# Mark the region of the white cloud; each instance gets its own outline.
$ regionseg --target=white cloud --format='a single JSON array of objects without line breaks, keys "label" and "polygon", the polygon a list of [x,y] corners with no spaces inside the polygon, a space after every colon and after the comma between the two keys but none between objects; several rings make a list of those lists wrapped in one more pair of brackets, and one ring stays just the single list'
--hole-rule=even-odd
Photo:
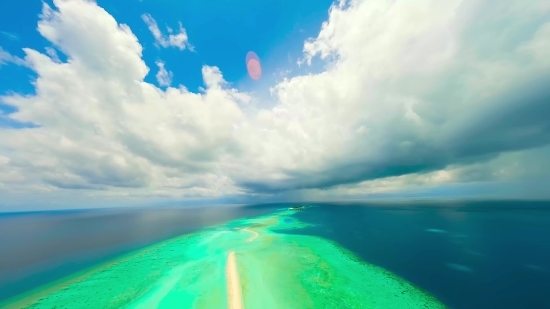
[{"label": "white cloud", "polygon": [[17,65],[25,66],[27,64],[24,59],[22,59],[16,56],[11,55],[10,53],[6,51],[0,46],[0,66],[5,65],[3,64],[13,63]]},{"label": "white cloud", "polygon": [[[141,57],[142,47],[128,26],[121,24],[90,0],[55,0],[56,11],[45,4],[38,28],[40,33],[69,58],[65,64],[32,49],[25,49],[27,63],[37,73],[36,94],[26,96],[10,95],[2,97],[2,101],[19,109],[9,117],[40,126],[32,129],[0,129],[0,190],[22,199],[22,193],[39,192],[53,196],[79,189],[86,196],[117,198],[224,196],[235,194],[277,192],[281,190],[314,190],[333,187],[363,192],[397,190],[412,183],[435,185],[461,180],[459,170],[507,152],[539,147],[549,143],[545,106],[537,97],[545,96],[544,87],[524,88],[550,75],[546,25],[540,22],[550,10],[542,1],[440,1],[436,0],[408,1],[342,1],[331,9],[329,17],[318,36],[304,44],[305,61],[318,57],[327,63],[324,72],[286,79],[272,88],[277,104],[270,110],[244,108],[254,97],[229,87],[218,67],[204,66],[202,72],[206,89],[200,93],[189,92],[185,87],[160,89],[144,81],[149,69]],[[188,44],[183,28],[175,35],[164,36],[150,15],[143,15],[159,45],[183,48]],[[172,75],[158,62],[158,84],[168,86]]]},{"label": "white cloud", "polygon": [[179,26],[179,32],[173,35],[173,31],[171,28],[167,27],[169,33],[168,37],[164,35],[159,28],[157,23],[150,14],[143,14],[142,18],[155,38],[156,43],[165,48],[170,47],[170,46],[180,48],[178,49],[183,50],[186,48],[193,50],[193,46],[188,43],[188,37],[186,31],[182,25],[180,21]]},{"label": "white cloud", "polygon": [[55,49],[54,49],[50,47],[47,47],[45,48],[46,52],[54,62],[59,63],[61,62]]},{"label": "white cloud", "polygon": [[[215,160],[222,151],[232,149],[231,125],[243,117],[237,105],[239,100],[232,90],[223,88],[217,84],[223,80],[218,69],[204,68],[205,81],[209,87],[203,95],[172,88],[164,92],[142,80],[149,70],[141,58],[141,47],[127,26],[117,24],[115,20],[92,1],[54,1],[60,11],[55,11],[45,4],[38,30],[68,56],[68,63],[57,63],[47,56],[31,49],[25,49],[30,66],[39,76],[35,83],[37,94],[32,96],[6,96],[1,100],[17,107],[19,111],[11,115],[15,120],[32,122],[40,126],[35,130],[4,129],[0,131],[0,153],[11,159],[4,175],[19,175],[16,182],[10,177],[4,182],[12,192],[23,192],[33,185],[41,185],[53,191],[72,188],[100,190],[95,195],[112,194],[111,190],[128,191],[135,195],[154,196],[160,187],[176,196],[193,196],[197,194],[215,196],[239,192],[230,179],[215,168]],[[9,149],[17,149],[22,152],[14,157]]]},{"label": "white cloud", "polygon": [[156,63],[159,68],[159,70],[157,74],[156,75],[157,80],[160,86],[164,86],[167,87],[171,85],[173,74],[172,72],[168,72],[165,68],[165,64],[161,61],[157,61]]},{"label": "white cloud", "polygon": [[[537,57],[526,56],[521,50],[522,46],[538,40],[543,25],[535,25],[548,11],[541,11],[534,2],[505,1],[490,5],[482,1],[344,1],[331,9],[329,20],[324,25],[318,37],[307,42],[304,48],[307,61],[317,56],[327,61],[327,69],[319,74],[296,77],[278,84],[274,89],[282,107],[292,116],[283,118],[267,112],[259,113],[257,125],[276,133],[253,139],[263,141],[250,146],[266,161],[265,167],[277,166],[289,172],[285,182],[271,182],[265,178],[258,183],[259,175],[255,175],[248,181],[252,188],[284,189],[294,187],[320,187],[436,168],[471,157],[504,151],[526,142],[512,132],[524,125],[504,120],[515,118],[519,107],[525,115],[543,111],[542,101],[526,103],[520,96],[522,87],[549,72],[547,62]],[[548,133],[542,128],[544,120],[539,117],[537,127],[526,134],[534,145]],[[507,13],[504,17],[495,13],[495,6]],[[533,45],[541,54],[545,52],[543,45]],[[471,20],[472,15],[484,16],[483,20]],[[478,138],[487,138],[483,146]],[[506,92],[515,92],[516,98]],[[533,28],[526,27],[531,21]],[[486,23],[495,27],[485,27]]]}]

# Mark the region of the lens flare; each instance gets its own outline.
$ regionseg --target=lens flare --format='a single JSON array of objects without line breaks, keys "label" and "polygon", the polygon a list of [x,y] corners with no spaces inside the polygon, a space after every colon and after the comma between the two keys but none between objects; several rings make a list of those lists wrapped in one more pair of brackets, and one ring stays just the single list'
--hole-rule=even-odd
[{"label": "lens flare", "polygon": [[252,79],[256,80],[260,79],[261,75],[262,72],[259,57],[253,52],[251,51],[247,53],[246,58],[246,62],[247,70],[249,75]]}]

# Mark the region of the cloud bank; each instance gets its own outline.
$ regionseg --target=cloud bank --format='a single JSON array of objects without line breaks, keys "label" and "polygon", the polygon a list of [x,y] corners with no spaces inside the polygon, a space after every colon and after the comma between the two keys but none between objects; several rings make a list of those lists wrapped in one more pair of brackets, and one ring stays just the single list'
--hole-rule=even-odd
[{"label": "cloud bank", "polygon": [[[231,88],[218,68],[204,65],[202,73],[206,88],[200,93],[189,92],[184,86],[170,87],[171,76],[160,61],[157,77],[164,90],[143,81],[150,70],[142,59],[142,47],[128,26],[121,24],[91,0],[54,0],[55,9],[44,4],[37,31],[67,56],[67,63],[32,49],[25,49],[25,61],[39,77],[35,80],[36,95],[4,95],[0,100],[19,109],[8,117],[18,121],[37,124],[35,128],[18,129],[0,128],[0,190],[14,196],[30,192],[43,195],[77,190],[90,196],[129,197],[220,197],[234,195],[262,195],[289,192],[357,194],[399,189],[412,185],[436,185],[440,183],[516,179],[539,174],[523,158],[538,158],[543,163],[550,141],[550,91],[547,86],[550,79],[550,5],[544,0],[529,1],[439,0],[403,1],[396,0],[342,1],[332,6],[319,35],[304,43],[304,63],[323,61],[325,68],[322,73],[291,77],[271,88],[277,103],[272,109],[249,110],[245,107],[253,99],[250,94]],[[143,15],[159,46],[184,49],[188,42],[184,29],[175,35],[163,36],[152,16]]]}]

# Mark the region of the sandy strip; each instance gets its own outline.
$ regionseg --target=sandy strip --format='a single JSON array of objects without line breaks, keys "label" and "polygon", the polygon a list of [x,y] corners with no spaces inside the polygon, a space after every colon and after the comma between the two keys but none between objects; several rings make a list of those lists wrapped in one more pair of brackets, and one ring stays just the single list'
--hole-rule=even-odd
[{"label": "sandy strip", "polygon": [[227,290],[228,296],[228,309],[244,309],[241,287],[237,267],[235,254],[232,250],[229,254],[226,265]]},{"label": "sandy strip", "polygon": [[259,234],[257,232],[244,228],[241,230],[246,231],[253,234],[250,238],[246,240],[246,242],[250,242],[257,238]]}]

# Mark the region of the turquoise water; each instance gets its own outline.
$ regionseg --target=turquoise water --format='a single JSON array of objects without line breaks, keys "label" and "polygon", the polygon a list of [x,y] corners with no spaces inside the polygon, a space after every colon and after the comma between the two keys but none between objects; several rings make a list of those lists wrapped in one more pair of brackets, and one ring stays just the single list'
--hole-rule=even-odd
[{"label": "turquoise water", "polygon": [[[447,308],[432,296],[385,269],[366,263],[335,243],[319,237],[281,233],[277,231],[302,229],[310,225],[298,220],[288,220],[296,213],[291,210],[279,210],[268,215],[239,220],[225,224],[210,227],[149,246],[53,283],[33,290],[0,305],[10,309],[23,308],[147,308],[231,308],[235,309],[250,308],[266,309],[285,308],[425,308],[442,309]],[[227,305],[233,303],[238,300],[234,308]]]},{"label": "turquoise water", "polygon": [[[550,308],[546,295],[550,287],[550,220],[548,203],[517,202],[449,203],[429,203],[340,205],[323,204],[283,218],[281,223],[290,224],[302,222],[307,225],[297,229],[278,229],[277,233],[291,237],[311,236],[324,241],[335,241],[338,245],[369,265],[379,266],[433,296],[452,308]],[[110,260],[117,259],[122,254],[182,233],[195,233],[204,225],[221,224],[245,216],[252,217],[273,212],[273,205],[265,208],[259,207],[235,210],[219,210],[198,215],[196,210],[141,210],[107,212],[0,215],[0,241],[3,245],[0,272],[0,281],[13,280],[2,285],[1,294],[7,291],[27,291],[40,285],[33,279],[42,278],[44,283],[56,275],[56,279]],[[235,221],[226,228],[239,227],[239,221]],[[222,267],[223,259],[210,267]],[[219,292],[223,294],[224,283],[221,279]],[[322,256],[328,253],[314,252],[314,256]],[[7,269],[7,265],[16,265],[20,268]],[[29,257],[40,260],[33,264]],[[28,243],[36,244],[29,248]]]}]

